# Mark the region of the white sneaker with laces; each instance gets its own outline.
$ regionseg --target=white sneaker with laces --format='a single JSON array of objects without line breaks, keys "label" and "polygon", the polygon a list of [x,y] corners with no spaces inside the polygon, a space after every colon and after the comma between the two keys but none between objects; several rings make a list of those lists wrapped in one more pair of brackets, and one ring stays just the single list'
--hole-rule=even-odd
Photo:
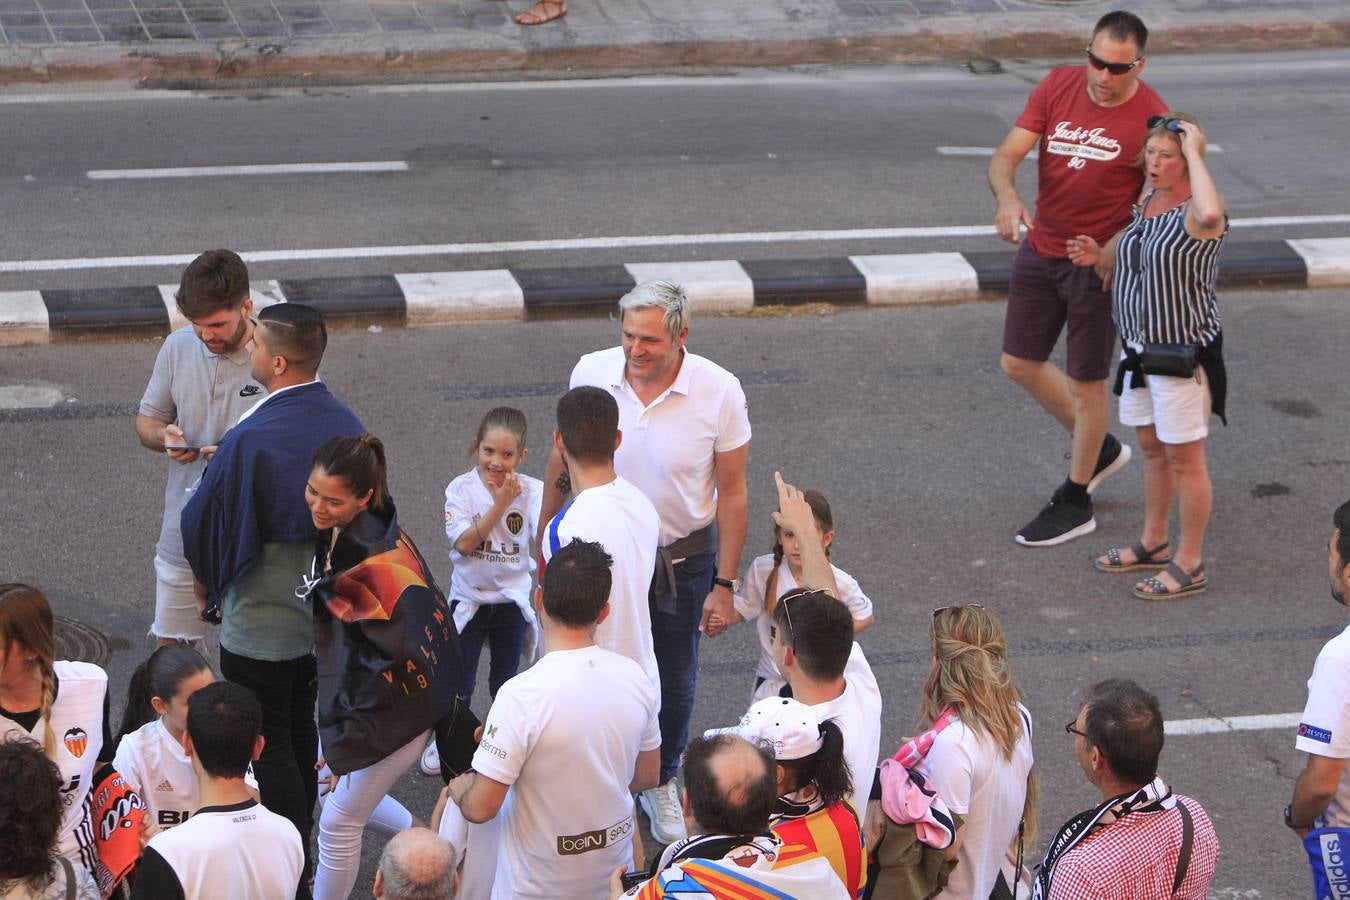
[{"label": "white sneaker with laces", "polygon": [[641,792],[639,800],[650,821],[652,837],[659,843],[668,845],[688,837],[676,779],[672,778],[664,784]]},{"label": "white sneaker with laces", "polygon": [[429,776],[439,776],[441,772],[439,756],[434,733],[421,756],[419,766],[422,773]]}]

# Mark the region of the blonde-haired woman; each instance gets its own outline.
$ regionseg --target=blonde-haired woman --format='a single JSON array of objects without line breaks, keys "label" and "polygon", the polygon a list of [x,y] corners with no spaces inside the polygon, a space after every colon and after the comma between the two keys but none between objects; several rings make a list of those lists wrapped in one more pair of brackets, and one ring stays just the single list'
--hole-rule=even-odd
[{"label": "blonde-haired woman", "polygon": [[[1093,561],[1098,570],[1114,573],[1164,569],[1134,585],[1133,595],[1144,600],[1170,600],[1203,592],[1209,584],[1202,549],[1214,497],[1205,454],[1211,414],[1224,418],[1227,377],[1222,356],[1222,324],[1216,293],[1221,249],[1228,230],[1226,206],[1205,163],[1206,138],[1195,117],[1178,111],[1150,118],[1143,157],[1146,184],[1129,225],[1102,247],[1085,234],[1067,242],[1068,257],[1076,264],[1113,270],[1113,317],[1125,347],[1115,385],[1121,424],[1134,426],[1144,458],[1144,520],[1139,540],[1130,546],[1111,548]],[[1174,498],[1178,507],[1179,535],[1174,549],[1169,540],[1169,515]]]},{"label": "blonde-haired woman", "polygon": [[[983,900],[991,895],[1003,874],[1005,888],[1016,880],[1015,866],[1004,866],[1005,858],[1019,856],[1019,839],[1026,840],[1034,825],[1035,792],[1032,771],[1031,718],[1013,678],[1002,626],[992,613],[977,605],[943,607],[934,612],[932,622],[933,667],[924,685],[923,716],[929,730],[915,738],[916,746],[927,751],[914,767],[927,779],[945,803],[965,820],[954,843],[958,863],[938,897]],[[1025,835],[1018,834],[1025,817]]]},{"label": "blonde-haired woman", "polygon": [[0,741],[29,738],[39,744],[59,771],[62,782],[63,808],[55,854],[81,864],[97,877],[99,865],[89,813],[90,792],[96,769],[111,761],[116,748],[111,739],[108,711],[107,675],[100,667],[89,663],[55,660],[53,615],[44,594],[27,584],[0,584]]}]

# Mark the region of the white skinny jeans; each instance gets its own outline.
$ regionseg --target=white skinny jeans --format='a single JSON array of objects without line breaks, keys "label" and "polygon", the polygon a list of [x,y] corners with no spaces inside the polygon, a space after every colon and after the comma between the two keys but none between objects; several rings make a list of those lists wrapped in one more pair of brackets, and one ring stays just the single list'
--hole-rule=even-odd
[{"label": "white skinny jeans", "polygon": [[325,797],[319,821],[318,858],[313,896],[317,900],[347,900],[354,886],[360,868],[363,831],[389,790],[403,774],[416,764],[432,733],[428,730],[375,764],[341,777],[336,788]]}]

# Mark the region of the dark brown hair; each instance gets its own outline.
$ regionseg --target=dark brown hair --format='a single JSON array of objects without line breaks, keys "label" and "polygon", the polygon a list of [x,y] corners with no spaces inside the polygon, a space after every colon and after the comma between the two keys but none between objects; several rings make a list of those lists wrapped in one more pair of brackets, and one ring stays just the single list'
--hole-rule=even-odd
[{"label": "dark brown hair", "polygon": [[517,440],[517,452],[525,448],[527,428],[526,418],[523,412],[513,407],[499,406],[490,410],[482,420],[470,449],[470,454],[476,453],[487,432],[493,429],[503,429],[513,434]]},{"label": "dark brown hair", "polygon": [[0,880],[21,880],[31,887],[46,887],[54,875],[55,847],[63,809],[61,798],[62,778],[55,764],[45,756],[40,746],[26,736],[0,741],[0,791],[6,798],[0,805]]},{"label": "dark brown hair", "polygon": [[184,271],[175,299],[180,311],[188,320],[196,320],[218,312],[235,309],[249,297],[249,278],[247,268],[240,256],[229,249],[218,249],[204,252],[191,262]]},{"label": "dark brown hair", "polygon": [[384,516],[390,507],[387,479],[386,453],[382,441],[370,432],[357,437],[336,437],[329,440],[316,451],[312,461],[312,468],[321,469],[329,476],[340,478],[358,498],[368,493],[372,495],[367,508],[373,512]]}]

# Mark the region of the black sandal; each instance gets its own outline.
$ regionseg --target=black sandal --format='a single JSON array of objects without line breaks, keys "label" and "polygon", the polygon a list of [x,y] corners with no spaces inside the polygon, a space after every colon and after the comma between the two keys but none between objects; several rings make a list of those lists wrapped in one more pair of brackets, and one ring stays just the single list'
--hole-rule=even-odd
[{"label": "black sandal", "polygon": [[1169,547],[1169,542],[1165,541],[1151,550],[1146,549],[1141,542],[1136,541],[1129,549],[1135,554],[1135,561],[1131,563],[1123,563],[1121,559],[1122,550],[1116,547],[1105,551],[1105,562],[1099,557],[1093,560],[1094,567],[1101,571],[1111,573],[1126,572],[1149,568],[1163,568],[1171,562],[1170,556],[1158,556]]},{"label": "black sandal", "polygon": [[1156,577],[1151,577],[1142,581],[1134,586],[1133,593],[1135,597],[1150,601],[1175,599],[1204,592],[1209,581],[1202,562],[1194,571],[1188,573],[1173,562],[1169,562],[1165,571],[1176,580],[1178,587],[1174,589],[1169,587]]}]

